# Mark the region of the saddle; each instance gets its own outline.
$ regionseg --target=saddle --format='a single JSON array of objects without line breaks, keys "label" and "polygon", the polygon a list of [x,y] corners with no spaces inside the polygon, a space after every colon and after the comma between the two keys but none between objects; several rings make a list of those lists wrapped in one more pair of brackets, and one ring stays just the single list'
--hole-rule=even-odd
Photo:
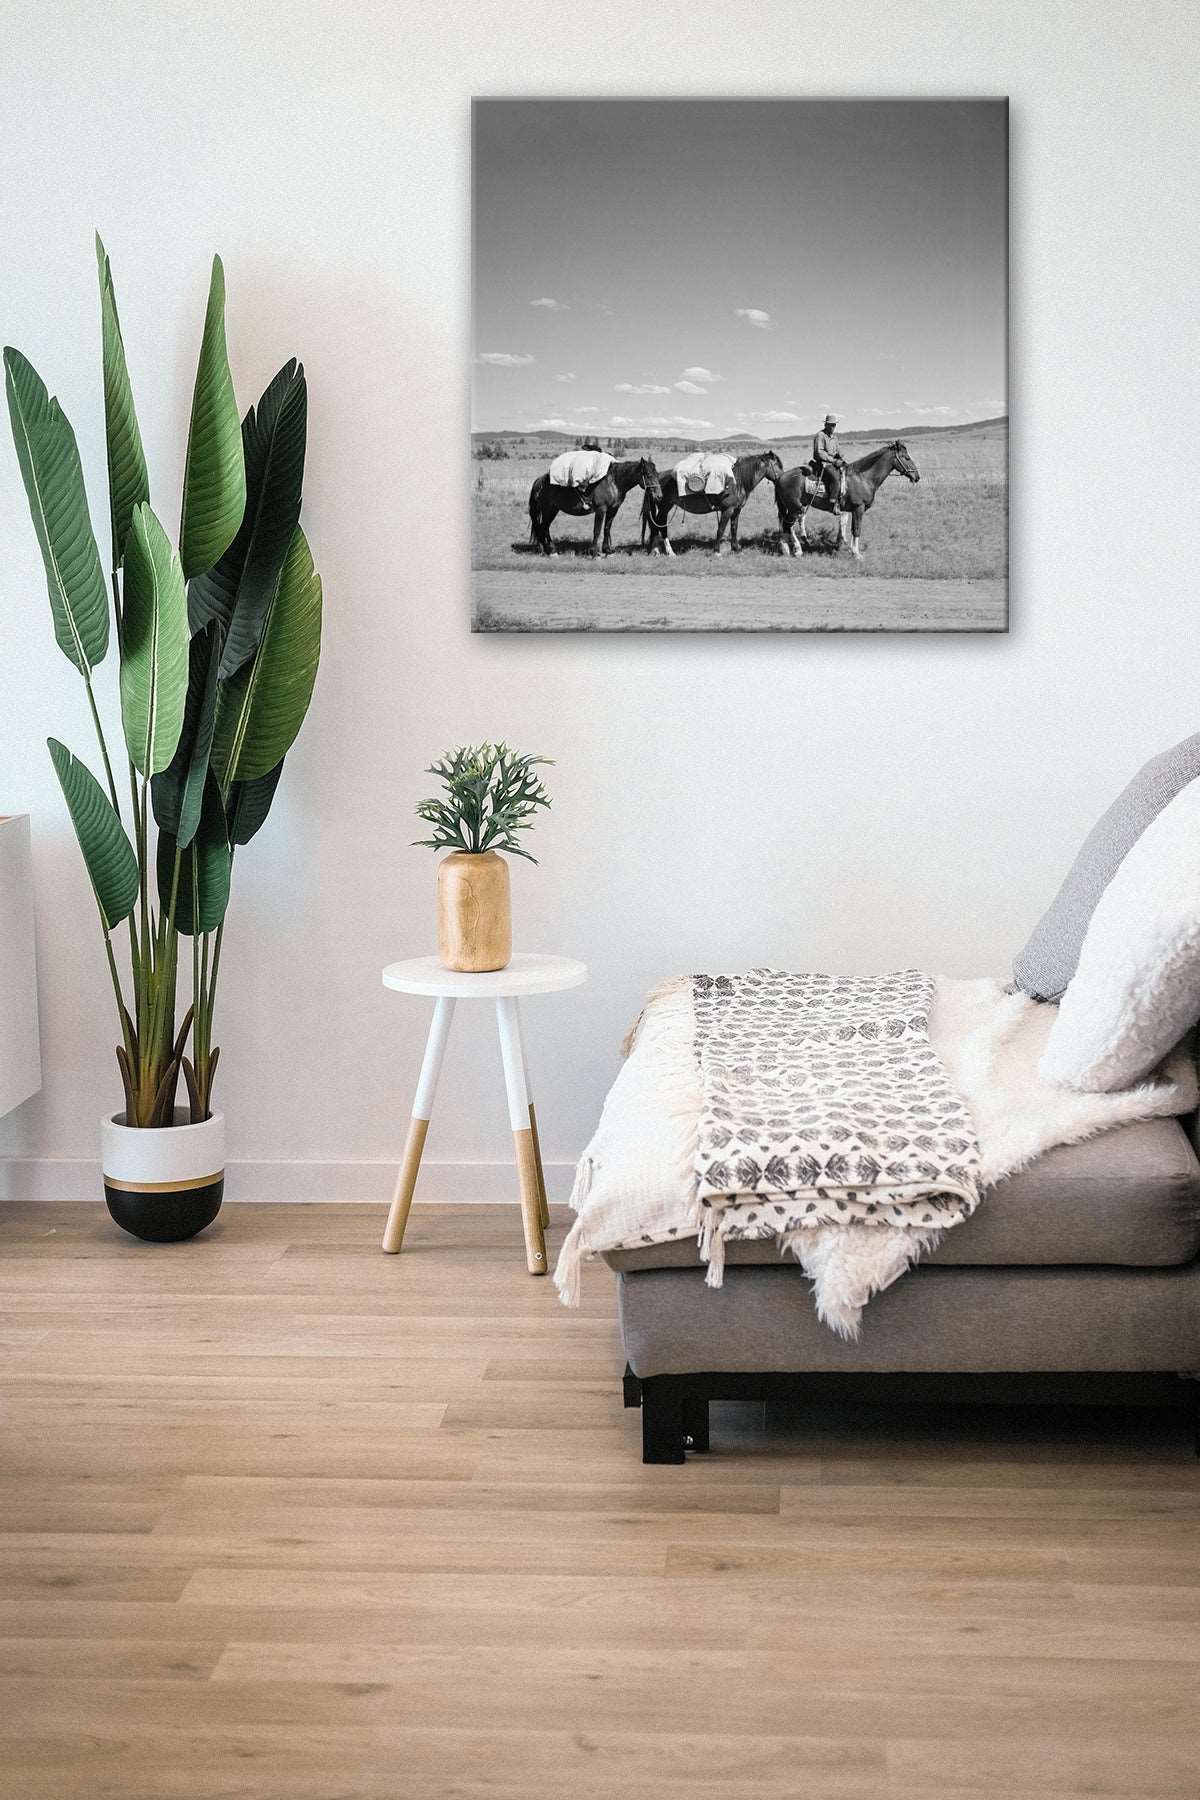
[{"label": "saddle", "polygon": [[[825,491],[825,486],[822,471],[823,466],[814,458],[803,466],[806,487],[810,487],[814,497]],[[847,471],[844,465],[839,469],[838,504],[845,501],[847,485]]]}]

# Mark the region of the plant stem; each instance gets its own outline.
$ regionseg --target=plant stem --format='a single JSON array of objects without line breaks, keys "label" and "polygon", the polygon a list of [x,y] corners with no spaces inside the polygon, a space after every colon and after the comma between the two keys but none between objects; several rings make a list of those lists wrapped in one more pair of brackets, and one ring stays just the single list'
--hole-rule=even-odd
[{"label": "plant stem", "polygon": [[217,928],[215,935],[213,956],[208,988],[208,1009],[207,1028],[208,1036],[211,1040],[212,1023],[215,1004],[217,982],[223,938],[224,920],[222,919]]},{"label": "plant stem", "polygon": [[120,818],[120,807],[112,767],[90,677],[85,677],[85,686],[89,705],[101,753],[110,796],[114,810]]},{"label": "plant stem", "polygon": [[125,1005],[118,971],[112,945],[110,931],[101,919],[107,960],[118,1009],[118,1016],[126,1052],[132,1068],[134,1062],[134,1047],[128,1024],[128,1013]]}]

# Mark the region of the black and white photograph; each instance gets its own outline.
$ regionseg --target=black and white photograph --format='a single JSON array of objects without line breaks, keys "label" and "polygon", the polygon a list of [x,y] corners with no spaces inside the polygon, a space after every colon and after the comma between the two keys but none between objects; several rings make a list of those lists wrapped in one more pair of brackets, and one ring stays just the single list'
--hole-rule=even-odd
[{"label": "black and white photograph", "polygon": [[1006,631],[1008,622],[1008,104],[1006,99],[503,99],[473,102],[471,458],[473,630],[478,631]]}]

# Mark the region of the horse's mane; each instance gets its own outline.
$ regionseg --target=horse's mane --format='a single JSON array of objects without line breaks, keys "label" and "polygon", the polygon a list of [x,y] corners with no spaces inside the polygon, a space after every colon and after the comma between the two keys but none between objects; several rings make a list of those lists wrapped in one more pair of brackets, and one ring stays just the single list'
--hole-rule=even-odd
[{"label": "horse's mane", "polygon": [[888,451],[893,450],[898,440],[890,440],[876,450],[848,464],[848,468],[856,472],[861,472],[870,466]]},{"label": "horse's mane", "polygon": [[734,469],[740,475],[747,473],[757,464],[762,462],[773,455],[778,459],[778,453],[771,449],[769,449],[753,453],[749,453],[734,459]]}]

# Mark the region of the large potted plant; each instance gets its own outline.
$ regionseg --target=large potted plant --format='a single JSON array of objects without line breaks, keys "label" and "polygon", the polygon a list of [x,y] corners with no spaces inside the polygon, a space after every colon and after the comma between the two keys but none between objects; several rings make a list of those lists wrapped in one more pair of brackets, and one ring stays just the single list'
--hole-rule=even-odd
[{"label": "large potted plant", "polygon": [[[124,1108],[101,1121],[105,1199],[116,1222],[139,1237],[160,1241],[191,1237],[216,1217],[223,1193],[224,1129],[211,1100],[219,1053],[212,1032],[233,856],[262,826],[312,694],[320,650],[322,588],[299,521],[306,442],[307,395],[303,367],[289,360],[240,424],[225,345],[223,265],[214,259],[193,396],[177,550],[153,507],[107,254],[97,238],[111,546],[106,584],[72,426],[29,361],[15,349],[4,350],[7,396],[15,448],[45,569],[56,641],[81,675],[99,749],[102,779],[56,738],[48,745],[93,890],[117,1014]],[[119,785],[93,689],[93,673],[105,659],[115,625],[126,768]],[[182,1009],[178,986],[181,939],[190,947],[190,999]]]}]

